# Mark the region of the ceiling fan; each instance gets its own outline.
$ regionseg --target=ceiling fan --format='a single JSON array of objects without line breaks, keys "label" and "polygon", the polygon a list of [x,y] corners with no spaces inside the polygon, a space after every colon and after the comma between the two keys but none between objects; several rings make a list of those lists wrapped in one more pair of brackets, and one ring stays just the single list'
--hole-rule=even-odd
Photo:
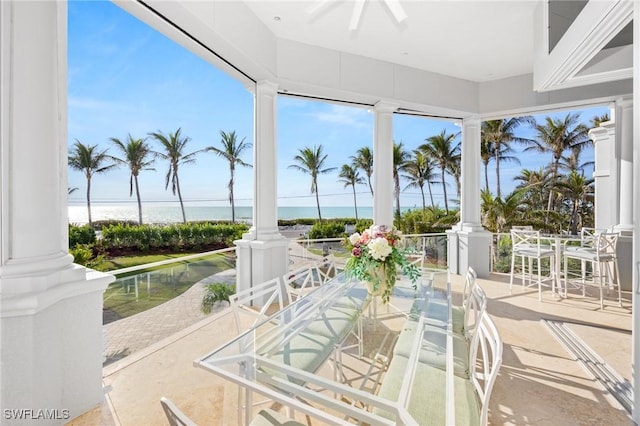
[{"label": "ceiling fan", "polygon": [[[371,0],[353,0],[354,6],[349,25],[349,30],[353,31],[357,30],[363,11],[365,3]],[[398,23],[402,22],[408,17],[400,4],[400,0],[382,0],[386,5]],[[337,1],[335,0],[318,0],[316,5],[309,9],[307,13],[313,14],[331,2]]]}]

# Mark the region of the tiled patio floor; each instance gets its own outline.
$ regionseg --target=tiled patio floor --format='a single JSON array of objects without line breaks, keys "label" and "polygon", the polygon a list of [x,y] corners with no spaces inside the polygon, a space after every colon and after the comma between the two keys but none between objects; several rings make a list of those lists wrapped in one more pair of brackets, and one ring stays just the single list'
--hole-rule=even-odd
[{"label": "tiled patio floor", "polygon": [[[514,287],[513,295],[509,293],[508,275],[494,274],[490,280],[479,279],[479,283],[489,296],[488,310],[498,327],[504,342],[504,361],[491,398],[489,423],[497,425],[622,425],[633,424],[622,406],[596,381],[585,370],[552,334],[542,320],[547,319],[562,321],[599,354],[626,380],[631,380],[631,305],[628,293],[622,309],[611,302],[601,311],[598,300],[579,296],[558,300],[546,290],[540,303],[536,290]],[[106,410],[107,404],[74,421],[74,425],[94,424],[150,425],[167,424],[159,403],[160,396],[167,396],[199,425],[228,425],[237,423],[237,387],[193,366],[193,360],[206,354],[232,337],[235,329],[230,311],[225,309],[187,329],[105,368],[104,381],[113,416]],[[462,287],[462,277],[452,276],[454,291],[458,294]]]}]

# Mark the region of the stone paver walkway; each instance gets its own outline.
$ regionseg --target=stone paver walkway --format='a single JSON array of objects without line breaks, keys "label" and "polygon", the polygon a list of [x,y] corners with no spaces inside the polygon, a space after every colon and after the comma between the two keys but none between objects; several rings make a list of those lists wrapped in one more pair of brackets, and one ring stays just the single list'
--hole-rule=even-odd
[{"label": "stone paver walkway", "polygon": [[159,341],[196,323],[209,316],[228,308],[228,304],[224,302],[217,304],[209,315],[202,313],[200,306],[206,285],[216,282],[235,283],[235,269],[229,269],[206,278],[195,284],[189,289],[179,296],[153,308],[130,317],[121,319],[103,326],[103,330],[105,346],[104,354],[105,358],[104,364],[105,366]]},{"label": "stone paver walkway", "polygon": [[[235,283],[236,274],[234,269],[229,269],[206,278],[195,284],[189,289],[179,296],[153,308],[130,317],[121,319],[103,326],[104,342],[104,366],[111,364],[135,352],[145,348],[187,328],[196,323],[223,310],[228,308],[228,304],[224,302],[217,304],[209,315],[202,313],[200,306],[206,285],[216,282]],[[308,251],[292,239],[289,250],[290,258],[290,269],[296,269],[304,264],[322,259],[322,257]]]}]

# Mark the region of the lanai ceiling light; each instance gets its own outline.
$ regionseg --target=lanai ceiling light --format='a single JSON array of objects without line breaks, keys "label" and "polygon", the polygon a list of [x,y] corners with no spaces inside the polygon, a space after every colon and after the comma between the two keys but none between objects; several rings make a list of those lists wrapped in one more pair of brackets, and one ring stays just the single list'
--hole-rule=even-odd
[{"label": "lanai ceiling light", "polygon": [[[353,11],[349,25],[349,30],[353,31],[357,30],[363,11],[365,3],[371,0],[353,0],[354,4]],[[386,5],[398,23],[402,23],[407,17],[406,13],[400,4],[400,0],[382,0]],[[313,14],[327,4],[337,0],[318,0],[316,5],[311,8],[308,12],[309,14]]]}]

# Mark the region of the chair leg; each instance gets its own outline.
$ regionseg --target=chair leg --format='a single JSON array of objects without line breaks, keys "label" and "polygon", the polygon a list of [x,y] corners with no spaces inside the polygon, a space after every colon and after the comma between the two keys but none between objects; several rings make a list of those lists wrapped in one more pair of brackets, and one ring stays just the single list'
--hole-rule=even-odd
[{"label": "chair leg", "polygon": [[618,303],[619,307],[622,307],[621,291],[621,287],[619,269],[618,265],[617,258],[612,262],[614,262],[615,274],[616,283],[618,288]]},{"label": "chair leg", "polygon": [[525,264],[525,260],[524,256],[521,256],[521,264],[522,262],[521,269],[522,278],[521,281],[522,289],[524,292],[525,286],[525,270],[526,272]]},{"label": "chair leg", "polygon": [[510,284],[509,288],[510,290],[510,294],[512,294],[512,290],[513,282],[515,271],[514,269],[515,265],[515,253],[512,253],[511,265]]},{"label": "chair leg", "polygon": [[600,292],[600,306],[602,310],[604,308],[603,299],[603,285],[604,287],[603,271],[602,264],[598,264],[598,276]]},{"label": "chair leg", "polygon": [[542,287],[541,268],[541,259],[537,259],[538,273],[538,285],[539,301],[542,301]]}]

